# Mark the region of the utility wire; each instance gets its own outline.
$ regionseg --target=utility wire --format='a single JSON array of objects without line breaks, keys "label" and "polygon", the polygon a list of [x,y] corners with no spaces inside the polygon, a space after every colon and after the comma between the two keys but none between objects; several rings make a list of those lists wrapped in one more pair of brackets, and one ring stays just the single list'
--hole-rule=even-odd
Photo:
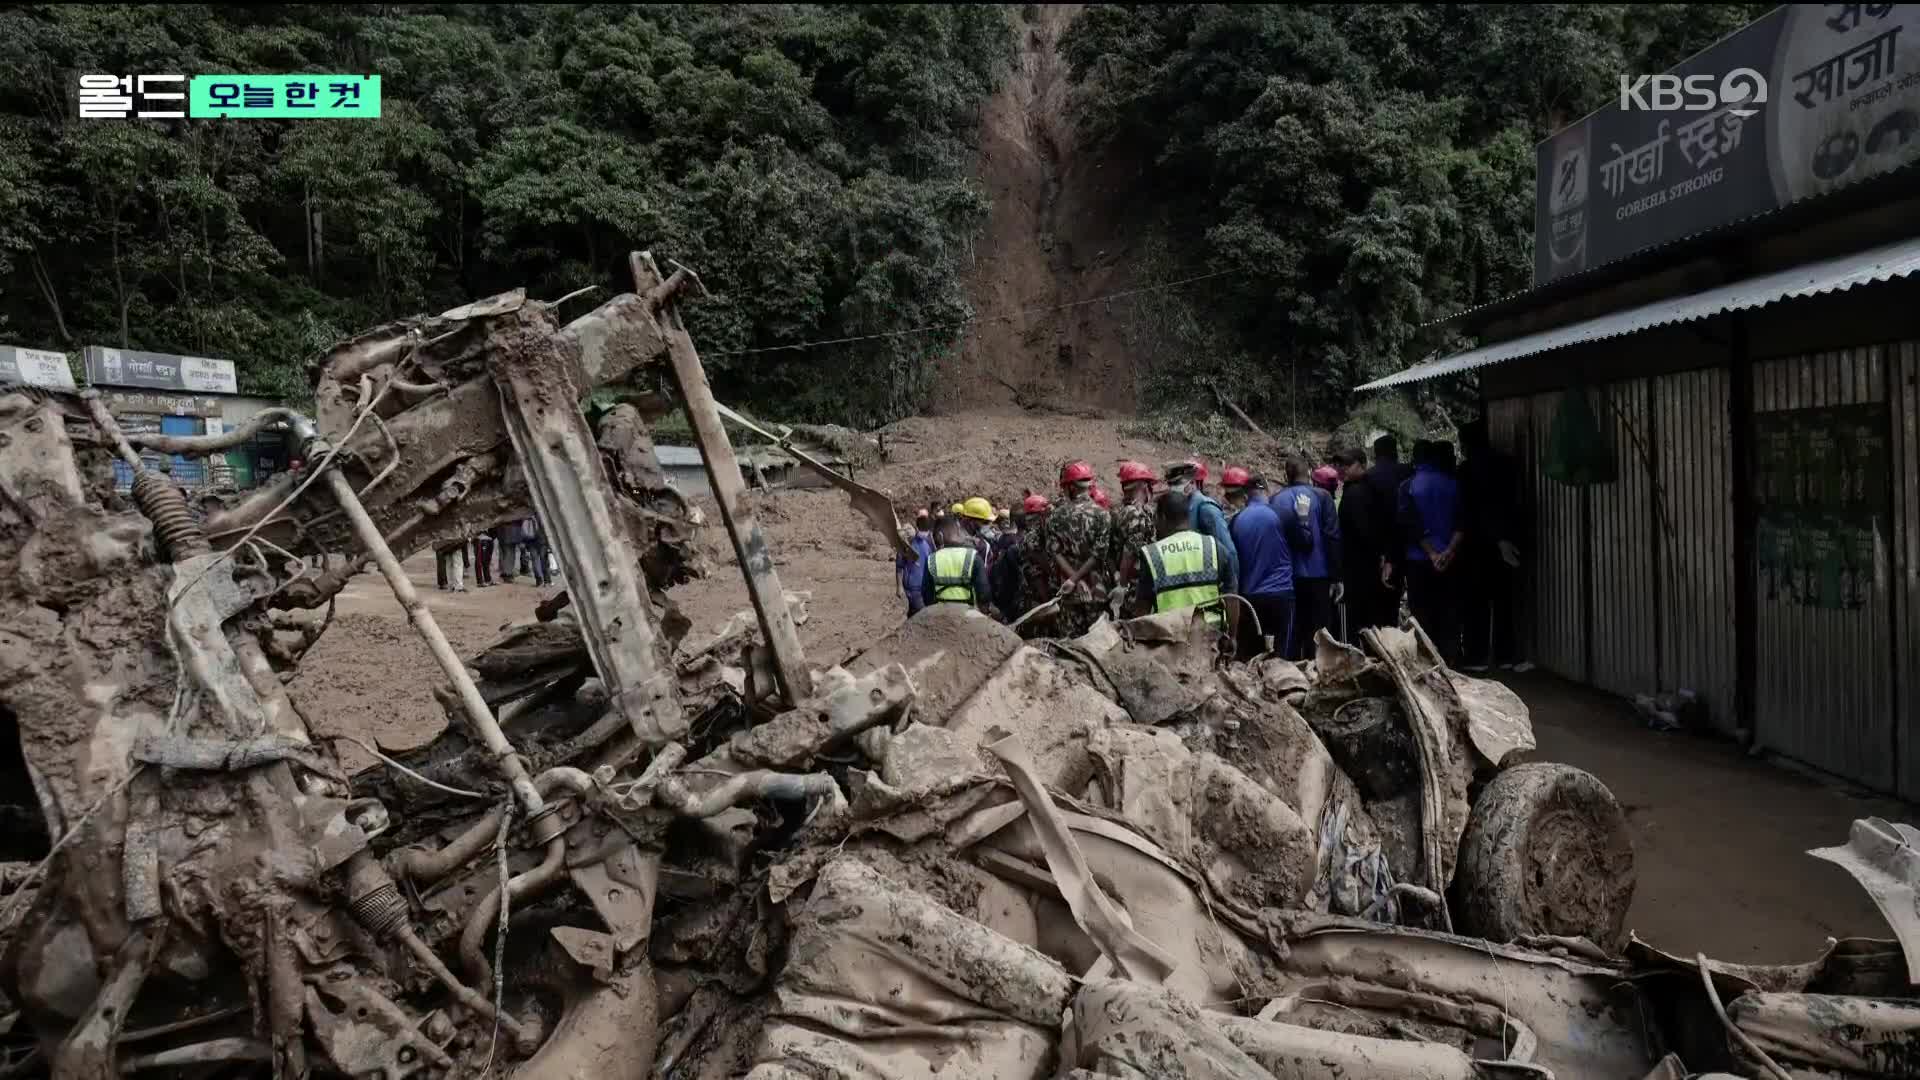
[{"label": "utility wire", "polygon": [[1005,321],[1028,315],[1049,313],[1130,296],[1162,291],[1193,283],[1241,273],[1238,269],[1227,269],[1163,283],[1050,306],[1018,310],[1000,315],[976,316],[957,321],[876,333],[736,350],[702,352],[709,357],[735,356],[805,349],[823,346],[848,344],[953,329],[973,324]]}]

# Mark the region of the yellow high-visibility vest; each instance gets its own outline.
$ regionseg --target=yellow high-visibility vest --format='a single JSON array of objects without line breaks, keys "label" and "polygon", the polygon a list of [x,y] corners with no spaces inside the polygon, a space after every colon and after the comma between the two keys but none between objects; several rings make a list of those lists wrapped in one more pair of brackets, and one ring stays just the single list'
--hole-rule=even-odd
[{"label": "yellow high-visibility vest", "polygon": [[1216,540],[1191,530],[1183,530],[1142,548],[1155,591],[1155,612],[1162,613],[1193,607],[1202,608],[1209,623],[1220,627],[1225,620],[1219,584],[1219,555]]},{"label": "yellow high-visibility vest", "polygon": [[977,606],[973,584],[974,572],[978,557],[973,547],[943,547],[934,553],[928,570],[935,587],[935,603],[960,603]]}]

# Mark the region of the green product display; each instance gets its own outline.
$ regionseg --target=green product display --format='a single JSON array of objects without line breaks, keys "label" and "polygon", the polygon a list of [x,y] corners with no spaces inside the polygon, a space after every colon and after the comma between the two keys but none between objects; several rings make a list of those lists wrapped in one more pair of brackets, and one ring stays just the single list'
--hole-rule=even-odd
[{"label": "green product display", "polygon": [[1617,469],[1612,447],[1603,434],[1584,388],[1574,388],[1562,394],[1548,436],[1541,468],[1550,479],[1571,486],[1586,486],[1610,483],[1617,479]]}]

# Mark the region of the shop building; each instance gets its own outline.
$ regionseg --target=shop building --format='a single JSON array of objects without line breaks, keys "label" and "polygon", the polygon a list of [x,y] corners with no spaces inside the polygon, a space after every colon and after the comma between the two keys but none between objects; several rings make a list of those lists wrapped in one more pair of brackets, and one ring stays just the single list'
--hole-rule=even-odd
[{"label": "shop building", "polygon": [[[277,402],[239,394],[235,368],[232,361],[91,346],[82,351],[88,382],[98,388],[125,433],[149,432],[176,435],[220,434],[237,428]],[[167,463],[175,482],[188,489],[211,487],[242,489],[257,486],[289,465],[288,435],[284,424],[275,424],[254,435],[247,443],[209,459],[176,455]],[[115,461],[116,483],[124,489],[131,485],[131,468]],[[163,455],[147,451],[150,467],[158,466]]]},{"label": "shop building", "polygon": [[[1517,456],[1529,525],[1520,625],[1536,662],[1566,677],[1624,696],[1687,689],[1701,697],[1711,726],[1752,746],[1875,790],[1920,799],[1920,5],[1788,5],[1673,69],[1724,91],[1702,110],[1653,110],[1632,99],[1612,103],[1539,145],[1534,288],[1449,320],[1481,345],[1421,363],[1362,390],[1475,373],[1496,444]],[[1542,464],[1565,396],[1585,393],[1615,465],[1613,481],[1574,488],[1548,478]]]}]

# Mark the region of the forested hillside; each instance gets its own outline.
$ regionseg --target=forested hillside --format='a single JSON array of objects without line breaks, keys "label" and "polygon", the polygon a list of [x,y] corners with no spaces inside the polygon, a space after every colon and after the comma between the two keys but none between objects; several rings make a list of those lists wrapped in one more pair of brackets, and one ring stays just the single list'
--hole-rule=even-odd
[{"label": "forested hillside", "polygon": [[[1292,407],[1295,381],[1309,417],[1337,420],[1356,380],[1400,366],[1432,345],[1419,324],[1526,285],[1534,140],[1606,100],[1621,72],[1656,72],[1764,10],[1760,5],[1089,5],[1059,37],[1074,93],[1024,86],[1018,109],[1000,117],[1002,150],[1036,142],[1030,231],[984,228],[995,189],[975,161],[983,104],[1002,81],[1024,33],[1028,84],[1057,24],[1032,5],[29,5],[0,12],[0,343],[65,349],[100,343],[236,359],[246,390],[300,395],[305,358],[340,335],[391,316],[440,308],[516,284],[549,299],[589,284],[622,288],[625,251],[640,246],[698,269],[714,296],[688,313],[721,393],[776,417],[871,425],[928,407],[936,361],[951,360],[945,379],[984,379],[993,357],[959,331],[898,333],[986,314],[973,306],[1081,305],[1122,287],[1231,270],[1196,287],[1132,299],[1122,366],[1145,409],[1213,407],[1212,380],[1257,414]],[[380,121],[100,121],[75,118],[76,74],[304,72],[382,74],[385,111]],[[1067,355],[1066,338],[1039,324],[991,339],[992,349]],[[1097,178],[1129,200],[1061,198],[1061,178]],[[1063,171],[1050,132],[1078,129],[1079,159]],[[1065,258],[1055,237],[1115,237]],[[780,345],[868,335],[863,341],[795,351]],[[999,293],[964,289],[1006,265]],[[1039,245],[1042,256],[1010,260],[1007,244]],[[1124,219],[1102,224],[1058,220],[1076,212]],[[1021,267],[1058,280],[1030,285]]]},{"label": "forested hillside", "polygon": [[[781,405],[777,414],[873,423],[918,407],[927,389],[929,351],[950,347],[953,335],[883,339],[838,349],[729,355],[735,351],[961,319],[968,311],[957,281],[988,204],[969,180],[974,116],[1013,49],[1006,11],[990,6],[261,5],[33,5],[0,14],[0,342],[68,349],[94,343],[235,358],[246,390],[301,393],[303,359],[341,334],[389,316],[440,308],[513,284],[549,299],[589,284],[619,287],[628,249],[642,246],[698,269],[715,296],[688,313],[716,380],[728,394]],[[380,72],[386,104],[380,121],[108,121],[75,119],[76,74],[209,73]]]},{"label": "forested hillside", "polygon": [[1164,321],[1187,340],[1154,349],[1149,400],[1212,406],[1208,382],[1227,388],[1257,413],[1287,406],[1297,377],[1304,416],[1337,421],[1355,384],[1409,364],[1440,343],[1420,324],[1527,287],[1530,275],[1535,141],[1609,100],[1622,73],[1658,73],[1765,11],[1770,5],[1310,4],[1306,5],[1092,5],[1061,43],[1076,82],[1083,141],[1119,157],[1146,160],[1146,198],[1178,266],[1162,268],[1162,277],[1234,269]]}]

